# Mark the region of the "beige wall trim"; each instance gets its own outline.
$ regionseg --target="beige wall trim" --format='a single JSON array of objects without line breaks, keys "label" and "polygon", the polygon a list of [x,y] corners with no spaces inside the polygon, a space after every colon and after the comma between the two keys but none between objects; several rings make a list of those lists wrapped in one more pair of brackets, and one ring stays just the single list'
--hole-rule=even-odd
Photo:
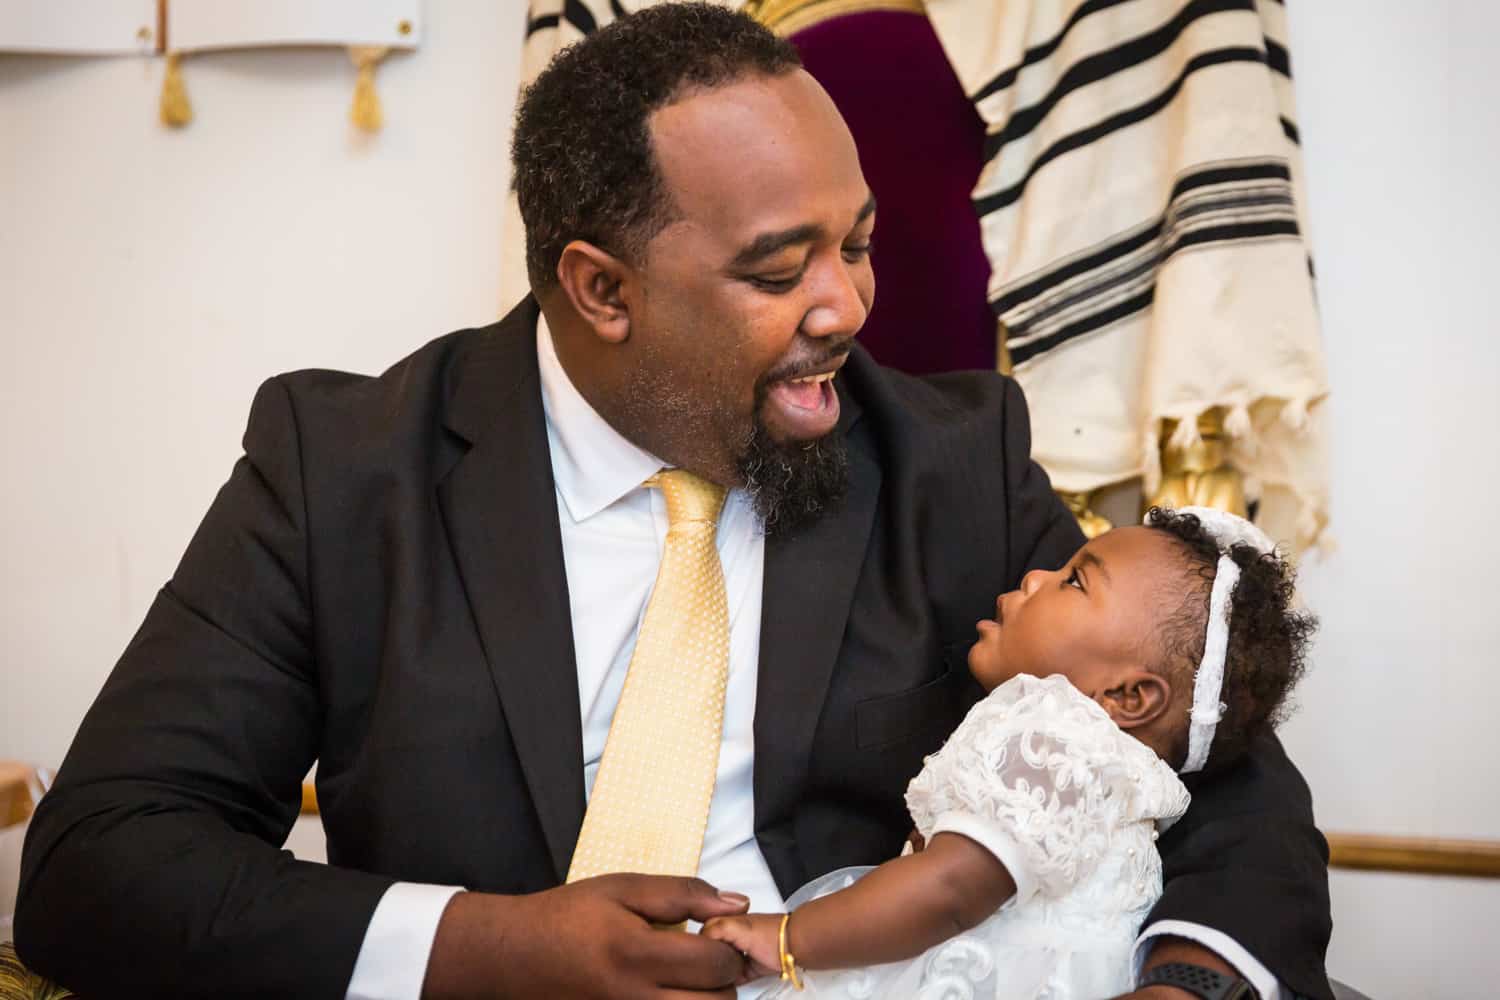
[{"label": "beige wall trim", "polygon": [[1491,878],[1500,878],[1500,841],[1402,837],[1362,834],[1327,832],[1331,868]]}]

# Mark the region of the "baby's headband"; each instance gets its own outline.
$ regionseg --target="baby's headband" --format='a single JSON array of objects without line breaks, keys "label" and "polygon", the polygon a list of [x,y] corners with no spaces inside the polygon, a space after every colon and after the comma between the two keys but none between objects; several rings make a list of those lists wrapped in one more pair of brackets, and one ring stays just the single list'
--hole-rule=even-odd
[{"label": "baby's headband", "polygon": [[1217,545],[1220,555],[1211,591],[1204,655],[1196,673],[1190,720],[1188,754],[1180,773],[1199,772],[1206,764],[1218,722],[1227,707],[1221,700],[1230,623],[1230,602],[1241,573],[1240,567],[1228,554],[1235,544],[1245,544],[1264,554],[1274,553],[1275,543],[1251,522],[1239,516],[1217,509],[1198,506],[1176,508],[1176,514],[1192,514]]}]

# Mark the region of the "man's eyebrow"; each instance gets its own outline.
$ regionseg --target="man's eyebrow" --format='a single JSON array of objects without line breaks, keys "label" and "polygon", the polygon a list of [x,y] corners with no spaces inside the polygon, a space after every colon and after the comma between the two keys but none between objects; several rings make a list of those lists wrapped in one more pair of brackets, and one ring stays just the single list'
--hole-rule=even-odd
[{"label": "man's eyebrow", "polygon": [[[783,230],[761,234],[737,252],[730,262],[730,267],[734,269],[746,268],[774,254],[787,247],[816,240],[822,233],[821,227],[810,223]],[[873,214],[876,208],[876,199],[872,192],[856,216],[854,225],[859,225]]]},{"label": "man's eyebrow", "polygon": [[815,224],[808,223],[784,230],[764,233],[756,237],[748,244],[737,252],[730,262],[730,267],[736,269],[748,267],[792,245],[813,242],[822,232],[821,228]]},{"label": "man's eyebrow", "polygon": [[1079,566],[1090,566],[1097,569],[1107,584],[1112,582],[1109,572],[1103,561],[1093,551],[1084,551],[1079,558]]}]

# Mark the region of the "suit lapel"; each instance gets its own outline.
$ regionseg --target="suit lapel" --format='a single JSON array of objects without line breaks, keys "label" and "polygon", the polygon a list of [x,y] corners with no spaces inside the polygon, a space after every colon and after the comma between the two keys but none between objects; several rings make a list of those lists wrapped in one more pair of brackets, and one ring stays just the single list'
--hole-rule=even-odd
[{"label": "suit lapel", "polygon": [[791,536],[772,535],[766,540],[760,652],[755,720],[754,805],[756,831],[761,847],[784,890],[802,876],[789,871],[796,855],[787,823],[805,784],[814,734],[841,644],[856,582],[863,562],[881,485],[880,467],[865,446],[863,436],[852,433],[860,408],[844,393],[841,426],[847,437],[850,471],[849,495],[844,505]]},{"label": "suit lapel", "polygon": [[584,800],[581,723],[569,601],[535,349],[537,305],[530,297],[484,337],[456,374],[446,425],[471,445],[438,486],[439,505],[496,690],[559,880],[564,878],[583,818]]}]

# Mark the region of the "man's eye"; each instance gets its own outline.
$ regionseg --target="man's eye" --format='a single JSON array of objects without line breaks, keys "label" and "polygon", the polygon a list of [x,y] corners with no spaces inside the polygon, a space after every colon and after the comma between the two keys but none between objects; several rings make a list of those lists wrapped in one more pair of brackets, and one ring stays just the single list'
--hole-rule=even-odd
[{"label": "man's eye", "polygon": [[800,281],[802,275],[800,271],[788,276],[781,276],[777,275],[769,276],[753,275],[748,278],[751,284],[760,289],[775,294],[781,294],[791,291]]},{"label": "man's eye", "polygon": [[842,253],[846,261],[850,263],[855,263],[868,257],[871,253],[873,249],[873,240],[857,246],[846,246],[842,248]]}]

